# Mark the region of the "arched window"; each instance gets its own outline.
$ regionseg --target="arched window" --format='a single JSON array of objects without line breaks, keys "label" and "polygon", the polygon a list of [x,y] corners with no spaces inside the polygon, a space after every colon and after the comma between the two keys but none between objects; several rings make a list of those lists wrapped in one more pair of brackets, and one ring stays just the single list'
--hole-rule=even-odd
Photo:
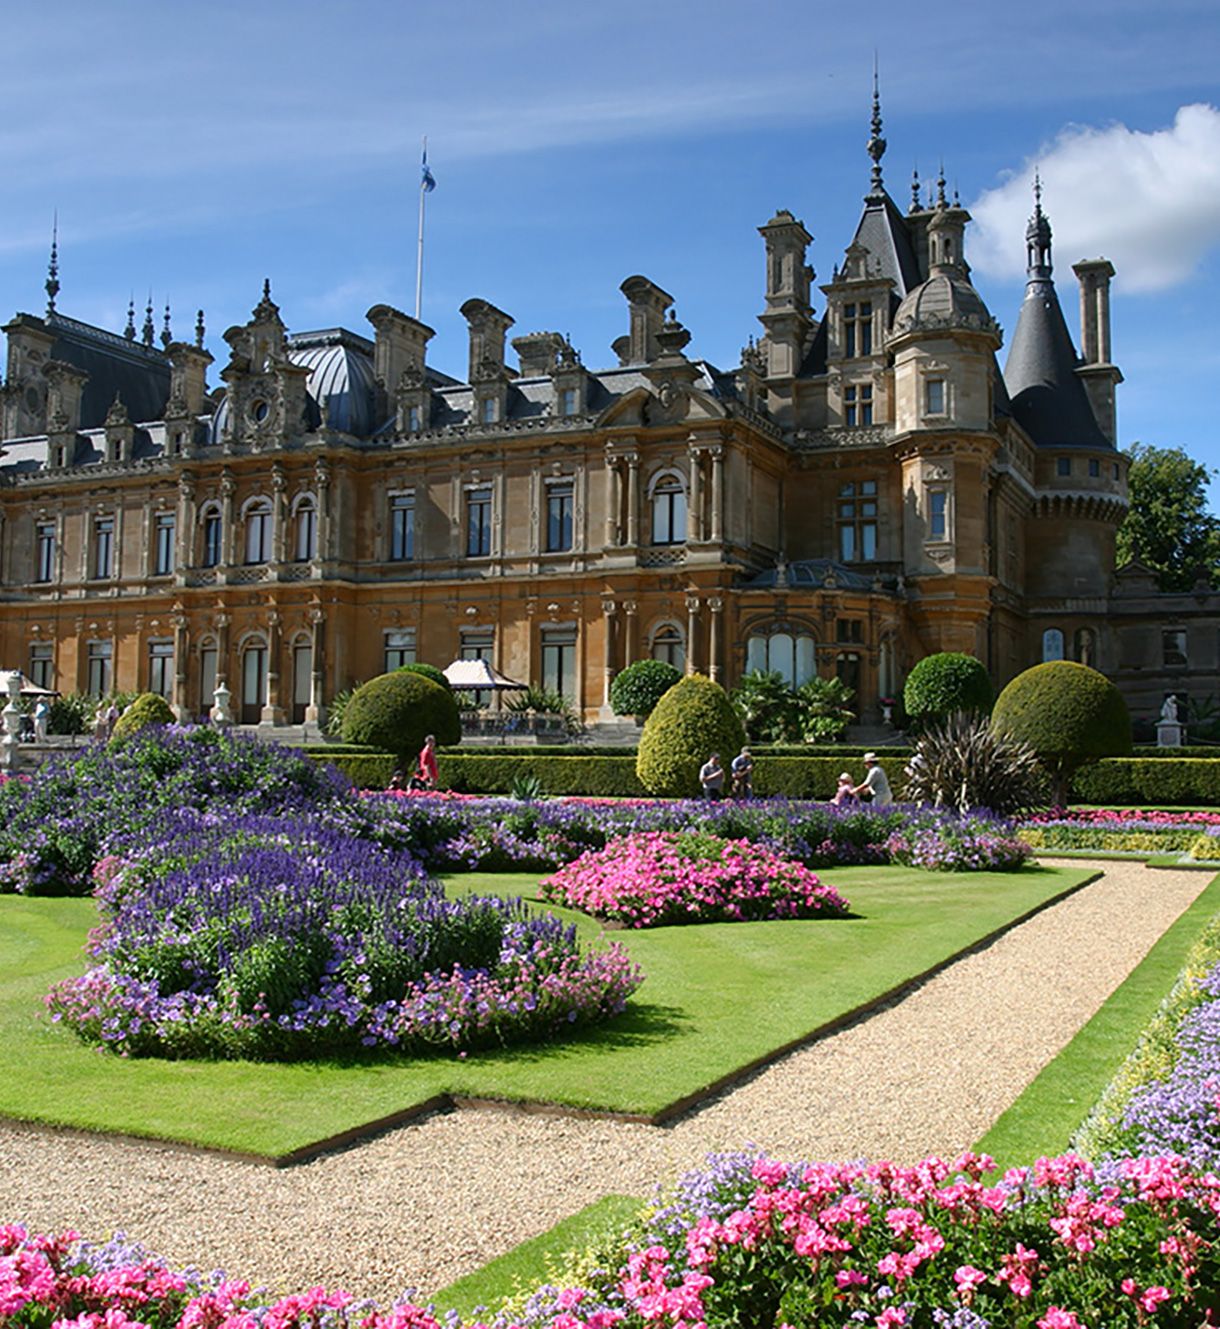
[{"label": "arched window", "polygon": [[252,637],[243,645],[242,656],[241,724],[250,725],[259,723],[262,710],[267,701],[268,647],[261,637]]},{"label": "arched window", "polygon": [[222,519],[220,507],[215,504],[209,504],[202,509],[200,515],[201,538],[200,563],[203,568],[217,567],[222,561],[223,553],[222,528]]},{"label": "arched window", "polygon": [[1095,668],[1097,659],[1096,634],[1092,628],[1078,628],[1074,636],[1074,658],[1081,663]]},{"label": "arched window", "polygon": [[294,559],[299,562],[309,561],[316,556],[316,547],[317,515],[315,502],[311,496],[306,496],[299,500],[295,508],[294,519],[295,538],[294,543]]},{"label": "arched window", "polygon": [[662,660],[672,665],[680,671],[685,671],[686,657],[684,634],[681,629],[673,624],[662,624],[653,633],[651,654],[654,659]]},{"label": "arched window", "polygon": [[652,490],[652,544],[659,545],[683,543],[686,539],[687,523],[687,503],[685,490],[680,478],[667,473],[658,479]]},{"label": "arched window", "polygon": [[763,631],[752,634],[747,641],[747,672],[762,671],[780,673],[790,687],[798,687],[816,676],[815,639],[811,634],[798,631],[794,633],[786,628],[769,632]]},{"label": "arched window", "polygon": [[270,501],[265,498],[252,499],[244,511],[245,535],[245,564],[259,564],[269,562],[271,555],[272,510]]},{"label": "arched window", "polygon": [[1049,628],[1044,631],[1042,638],[1042,662],[1062,660],[1064,656],[1064,633],[1058,628]]},{"label": "arched window", "polygon": [[311,698],[313,665],[312,639],[306,634],[301,633],[294,638],[291,647],[292,669],[292,697],[291,724],[303,724]]}]

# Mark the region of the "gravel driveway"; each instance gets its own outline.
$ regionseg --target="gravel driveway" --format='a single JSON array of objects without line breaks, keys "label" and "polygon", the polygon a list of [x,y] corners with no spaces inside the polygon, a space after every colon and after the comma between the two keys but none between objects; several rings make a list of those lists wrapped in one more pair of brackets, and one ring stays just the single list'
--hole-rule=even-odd
[{"label": "gravel driveway", "polygon": [[0,1124],[0,1222],[19,1221],[40,1230],[71,1227],[98,1239],[122,1229],[180,1266],[221,1267],[281,1293],[320,1283],[387,1302],[409,1286],[428,1294],[610,1191],[645,1195],[711,1150],[756,1143],[784,1158],[890,1157],[907,1162],[927,1153],[951,1154],[971,1145],[1088,1018],[1211,878],[1203,871],[1149,870],[1136,863],[1086,863],[1105,872],[1097,881],[930,980],[900,1002],[771,1066],[748,1082],[664,1128],[493,1109],[440,1113],[337,1154],[284,1170],[146,1144],[59,1135]]}]

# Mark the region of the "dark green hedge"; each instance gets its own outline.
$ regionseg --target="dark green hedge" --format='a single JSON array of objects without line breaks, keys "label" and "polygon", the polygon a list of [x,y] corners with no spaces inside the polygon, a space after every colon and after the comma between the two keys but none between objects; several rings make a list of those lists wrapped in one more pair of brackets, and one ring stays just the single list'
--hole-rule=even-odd
[{"label": "dark green hedge", "polygon": [[385,789],[394,771],[396,763],[393,754],[364,750],[332,751],[323,746],[302,749],[304,756],[317,761],[327,762],[338,768],[357,788]]},{"label": "dark green hedge", "polygon": [[438,764],[441,787],[465,793],[508,793],[515,779],[521,776],[537,776],[544,793],[551,795],[585,795],[609,797],[644,797],[647,793],[635,774],[635,756],[510,755],[468,752],[464,753],[440,753]]},{"label": "dark green hedge", "polygon": [[1074,802],[1134,806],[1145,804],[1162,804],[1192,806],[1220,806],[1220,762],[1215,758],[1177,758],[1139,756],[1103,759],[1076,772],[1071,786]]}]

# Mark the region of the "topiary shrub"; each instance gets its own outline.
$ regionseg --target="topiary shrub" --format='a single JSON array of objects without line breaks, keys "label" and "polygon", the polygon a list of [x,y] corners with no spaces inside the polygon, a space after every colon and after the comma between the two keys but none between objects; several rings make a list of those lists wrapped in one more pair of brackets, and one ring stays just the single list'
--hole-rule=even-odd
[{"label": "topiary shrub", "polygon": [[1077,768],[1103,757],[1123,755],[1131,751],[1131,722],[1127,707],[1116,686],[1102,674],[1085,665],[1070,661],[1050,661],[1034,666],[1012,680],[1001,692],[991,717],[995,731],[1031,746],[1053,779],[1055,803],[1065,804],[1072,777]]},{"label": "topiary shrub", "polygon": [[635,769],[642,785],[653,795],[672,797],[696,797],[701,792],[698,771],[713,751],[718,753],[725,768],[745,743],[745,732],[724,690],[704,675],[692,674],[680,680],[662,696],[643,727]]},{"label": "topiary shrub", "polygon": [[397,670],[373,679],[356,689],[344,709],[342,735],[344,742],[363,744],[393,753],[402,768],[414,760],[428,735],[434,735],[439,746],[460,742],[461,724],[453,693],[417,672]]},{"label": "topiary shrub", "polygon": [[650,658],[635,661],[617,674],[611,683],[610,698],[612,710],[616,715],[649,716],[662,696],[682,678],[681,672],[669,662]]},{"label": "topiary shrub", "polygon": [[399,666],[397,672],[411,672],[427,678],[452,691],[451,685],[442,670],[435,666],[422,662],[412,662]]},{"label": "topiary shrub", "polygon": [[150,726],[160,726],[176,723],[176,717],[168,702],[157,693],[143,693],[135,698],[116,722],[110,740],[111,744],[120,745],[128,740],[136,733]]},{"label": "topiary shrub", "polygon": [[906,680],[903,699],[908,719],[916,729],[929,721],[942,718],[957,712],[990,712],[994,698],[994,689],[989,675],[981,661],[967,653],[941,652],[926,657],[917,663]]}]

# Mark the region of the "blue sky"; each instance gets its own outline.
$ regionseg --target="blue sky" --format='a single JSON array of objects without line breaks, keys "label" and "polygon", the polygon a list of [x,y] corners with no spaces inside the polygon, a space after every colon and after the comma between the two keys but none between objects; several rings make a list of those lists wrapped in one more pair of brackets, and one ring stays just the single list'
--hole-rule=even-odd
[{"label": "blue sky", "polygon": [[267,275],[290,330],[342,325],[368,333],[363,312],[377,301],[413,309],[420,136],[426,133],[438,187],[429,200],[423,319],[437,330],[429,357],[438,368],[464,377],[467,335],[457,308],[471,295],[489,299],[517,319],[510,336],[546,328],[568,333],[590,367],[614,363],[608,344],[628,327],[620,281],[638,271],[668,289],[693,337],[690,352],[729,367],[759,325],[763,263],[756,227],[785,206],[816,236],[809,256],[824,282],[850,239],[868,181],[868,121],[874,51],[880,62],[889,192],[905,207],[913,168],[930,181],[940,168],[976,217],[968,255],[990,310],[1010,332],[1021,301],[1030,173],[1039,164],[1053,227],[1059,296],[1074,329],[1077,299],[1071,262],[1101,254],[1115,262],[1114,354],[1127,379],[1119,394],[1120,440],[1179,446],[1220,469],[1220,73],[1220,7],[1212,0],[1108,0],[832,5],[822,0],[591,5],[577,0],[376,0],[168,4],[61,0],[5,12],[6,110],[0,125],[0,173],[7,199],[0,243],[0,306],[39,313],[52,213],[59,209],[62,312],[120,330],[129,298],[173,306],[175,334],[185,337],[201,305],[219,363],[224,328],[246,318]]}]

